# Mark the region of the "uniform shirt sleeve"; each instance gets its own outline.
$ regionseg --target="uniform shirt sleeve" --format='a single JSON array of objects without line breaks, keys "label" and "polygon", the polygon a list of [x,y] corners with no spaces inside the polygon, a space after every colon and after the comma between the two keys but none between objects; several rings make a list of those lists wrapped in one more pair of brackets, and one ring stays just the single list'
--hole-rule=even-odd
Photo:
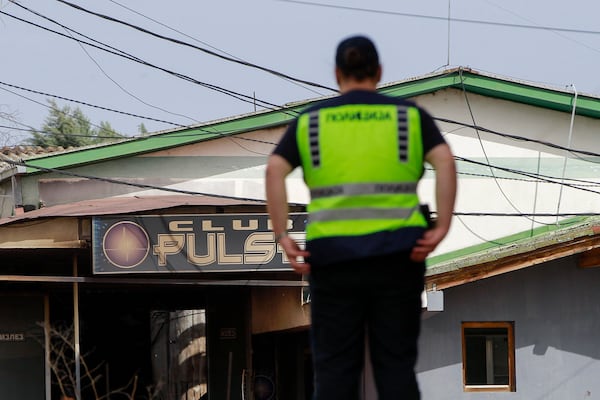
[{"label": "uniform shirt sleeve", "polygon": [[423,154],[426,154],[435,147],[440,144],[446,143],[446,142],[435,122],[431,116],[426,110],[420,109],[421,119],[422,136],[423,146]]},{"label": "uniform shirt sleeve", "polygon": [[296,139],[296,134],[297,120],[290,123],[284,134],[274,150],[272,154],[276,154],[282,157],[288,161],[293,168],[297,168],[300,164],[300,157]]}]

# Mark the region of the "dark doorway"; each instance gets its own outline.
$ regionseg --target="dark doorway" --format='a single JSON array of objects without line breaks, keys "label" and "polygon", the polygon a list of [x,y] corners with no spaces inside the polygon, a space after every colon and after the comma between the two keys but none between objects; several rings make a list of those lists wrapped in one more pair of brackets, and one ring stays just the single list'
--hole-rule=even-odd
[{"label": "dark doorway", "polygon": [[308,330],[300,331],[268,333],[255,335],[252,342],[253,348],[253,386],[254,400],[273,400],[278,399],[301,400],[308,400],[312,398],[313,382],[312,360],[309,343]]}]

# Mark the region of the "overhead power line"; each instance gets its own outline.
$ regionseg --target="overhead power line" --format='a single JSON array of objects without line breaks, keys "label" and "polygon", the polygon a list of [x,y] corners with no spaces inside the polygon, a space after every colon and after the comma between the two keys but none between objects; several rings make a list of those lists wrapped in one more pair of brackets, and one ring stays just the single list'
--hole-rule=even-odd
[{"label": "overhead power line", "polygon": [[[549,176],[537,173],[533,173],[525,171],[512,169],[491,164],[488,162],[484,163],[473,160],[468,159],[463,157],[455,156],[456,160],[465,162],[477,165],[500,170],[514,174],[526,176],[531,178],[538,179],[545,182],[550,183],[566,186],[575,189],[585,191],[596,194],[600,195],[600,192],[583,187],[572,184],[561,182],[560,181],[561,178]],[[596,182],[584,181],[587,183],[594,183]],[[496,179],[495,174],[492,178]]]},{"label": "overhead power line", "polygon": [[56,0],[62,3],[76,9],[84,12],[131,28],[164,40],[188,47],[201,51],[205,53],[222,59],[231,62],[260,70],[274,75],[279,77],[307,85],[336,92],[339,90],[313,82],[293,77],[284,73],[252,63],[235,58],[226,56],[205,48],[173,38],[165,36],[125,21],[103,14],[98,13],[64,0]]},{"label": "overhead power line", "polygon": [[523,24],[508,23],[492,21],[459,18],[455,18],[447,16],[443,16],[445,17],[420,14],[389,11],[337,5],[319,3],[297,0],[276,0],[282,2],[321,7],[363,12],[398,16],[425,19],[436,20],[446,22],[450,21],[455,22],[496,26],[527,29],[549,31],[588,34],[599,35],[600,31],[546,26]]},{"label": "overhead power line", "polygon": [[107,107],[96,105],[86,102],[69,98],[62,96],[41,91],[27,88],[20,86],[1,81],[0,80],[0,85],[2,85],[25,91],[36,94],[59,99],[83,105],[90,107],[121,114],[129,116],[168,124],[180,127],[185,127],[186,125],[181,124],[168,121],[145,116],[128,112],[118,110]]},{"label": "overhead power line", "polygon": [[[170,70],[156,65],[131,55],[121,50],[117,51],[102,47],[93,43],[81,40],[54,30],[35,23],[0,10],[0,14],[5,15],[9,17],[66,38],[98,49],[109,53],[164,72],[178,78],[198,85],[206,88],[229,96],[244,102],[256,105],[257,101],[261,107],[272,110],[285,110],[284,106],[278,105],[252,96],[237,92],[215,85],[200,81],[187,75]],[[74,33],[80,34],[76,31],[61,24],[59,25]]]},{"label": "overhead power line", "polygon": [[51,172],[63,175],[74,177],[100,181],[117,184],[135,187],[145,189],[151,189],[190,195],[200,195],[220,198],[249,201],[265,201],[262,199],[257,199],[223,195],[178,189],[157,186],[153,185],[128,182],[116,179],[95,176],[84,174],[80,174],[68,171],[52,168],[38,166],[28,163],[14,160],[4,157],[0,157],[0,160],[9,164],[18,166],[22,166],[46,172]]},{"label": "overhead power line", "polygon": [[[0,155],[0,161],[5,162],[11,165],[16,165],[36,169],[40,171],[57,173],[63,175],[123,185],[152,190],[156,190],[189,195],[200,195],[235,200],[264,202],[264,199],[248,198],[247,197],[223,195],[165,187],[153,185],[128,182],[122,180],[75,173],[68,171],[52,168],[37,166],[27,162],[18,161],[7,158]],[[553,213],[511,213],[485,212],[454,212],[453,215],[458,216],[481,216],[504,217],[529,217],[533,216],[542,217],[554,217],[559,216],[563,217],[578,216],[595,216],[600,214],[591,212],[588,213],[578,212],[569,213],[565,212],[559,214]],[[298,203],[289,203],[292,205],[305,205]],[[437,213],[433,210],[433,214]],[[559,184],[561,182],[554,182]],[[600,194],[598,192],[593,193]]]},{"label": "overhead power line", "polygon": [[[110,2],[119,6],[135,14],[153,22],[161,26],[197,42],[209,47],[221,53],[229,56],[237,60],[245,62],[247,61],[245,60],[205,42],[194,37],[180,30],[174,28],[160,21],[142,13],[124,5],[114,0],[109,0]],[[307,90],[315,94],[319,95],[323,95],[322,93],[308,86],[299,83],[289,79],[281,78]]]},{"label": "overhead power line", "polygon": [[528,138],[511,134],[500,132],[474,124],[466,123],[440,117],[433,117],[433,119],[441,122],[458,125],[499,136],[518,141],[524,141],[538,144],[555,149],[573,153],[578,153],[584,155],[595,157],[600,157],[600,154],[590,151],[570,148],[553,143],[536,139]]}]

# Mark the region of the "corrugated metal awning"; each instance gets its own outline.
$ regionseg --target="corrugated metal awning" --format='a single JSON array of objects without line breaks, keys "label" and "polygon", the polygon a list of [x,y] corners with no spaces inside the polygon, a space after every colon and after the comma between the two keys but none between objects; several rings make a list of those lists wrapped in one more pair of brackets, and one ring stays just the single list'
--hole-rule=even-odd
[{"label": "corrugated metal awning", "polygon": [[164,195],[162,196],[150,196],[116,197],[82,201],[42,208],[6,218],[0,220],[0,226],[14,223],[43,218],[62,217],[74,217],[123,214],[168,209],[179,207],[210,206],[265,206],[266,202],[259,200],[240,199],[202,195]]}]

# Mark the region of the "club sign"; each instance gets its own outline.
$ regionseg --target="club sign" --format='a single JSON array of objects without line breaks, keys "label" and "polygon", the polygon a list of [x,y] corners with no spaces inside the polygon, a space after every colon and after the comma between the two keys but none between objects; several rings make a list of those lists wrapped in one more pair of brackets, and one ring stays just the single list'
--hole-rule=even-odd
[{"label": "club sign", "polygon": [[[94,217],[93,222],[93,268],[95,274],[116,273],[179,273],[202,272],[279,271],[291,269],[282,248],[275,240],[270,220],[267,214],[210,214],[206,215],[129,216]],[[306,213],[290,214],[287,224],[289,234],[303,246],[305,235]]]}]

